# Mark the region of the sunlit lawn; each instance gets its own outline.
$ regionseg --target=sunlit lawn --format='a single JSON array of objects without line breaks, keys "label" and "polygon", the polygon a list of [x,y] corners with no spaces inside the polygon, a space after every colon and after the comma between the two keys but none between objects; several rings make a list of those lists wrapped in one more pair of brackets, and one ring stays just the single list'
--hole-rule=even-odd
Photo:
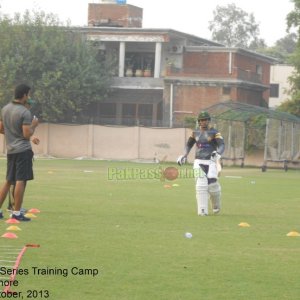
[{"label": "sunlit lawn", "polygon": [[[0,238],[1,245],[21,247],[28,243],[39,244],[40,248],[27,249],[21,261],[20,268],[28,271],[28,275],[16,275],[19,286],[11,289],[20,292],[26,300],[28,290],[40,291],[39,298],[47,289],[52,300],[87,299],[123,300],[164,299],[238,299],[300,299],[300,237],[287,237],[288,232],[300,230],[300,171],[269,170],[263,173],[260,169],[225,168],[220,179],[223,193],[223,210],[219,216],[197,217],[193,178],[181,178],[174,181],[161,181],[156,175],[147,180],[145,174],[159,174],[160,170],[176,164],[144,164],[87,160],[45,160],[39,159],[34,162],[35,180],[28,184],[24,206],[41,210],[31,222],[18,224],[21,230],[16,232],[18,239]],[[127,169],[127,176],[133,168],[135,176],[113,178],[110,173]],[[4,158],[0,161],[1,175],[4,180],[6,162]],[[1,235],[7,231],[8,224],[0,220]],[[191,232],[193,236],[190,240],[184,237],[184,232]],[[244,221],[251,227],[237,226]],[[139,179],[139,172],[144,175]]]}]

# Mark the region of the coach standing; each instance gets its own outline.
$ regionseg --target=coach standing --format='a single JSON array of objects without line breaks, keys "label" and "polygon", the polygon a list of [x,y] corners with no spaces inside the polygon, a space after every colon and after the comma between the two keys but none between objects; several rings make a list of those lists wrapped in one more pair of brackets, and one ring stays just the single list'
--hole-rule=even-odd
[{"label": "coach standing", "polygon": [[[0,192],[0,209],[9,191],[11,184],[15,184],[15,190],[14,192],[15,206],[13,211],[11,217],[20,221],[30,221],[31,219],[23,215],[21,208],[24,196],[27,181],[33,179],[33,168],[32,164],[33,158],[33,153],[30,141],[31,136],[34,134],[35,129],[38,125],[38,119],[32,116],[28,108],[26,108],[27,101],[29,100],[30,87],[25,84],[20,84],[15,89],[15,100],[3,107],[1,111],[0,122],[0,133],[4,134],[5,136],[7,152],[7,167],[6,180]],[[0,218],[3,218],[3,214],[0,210]]]}]

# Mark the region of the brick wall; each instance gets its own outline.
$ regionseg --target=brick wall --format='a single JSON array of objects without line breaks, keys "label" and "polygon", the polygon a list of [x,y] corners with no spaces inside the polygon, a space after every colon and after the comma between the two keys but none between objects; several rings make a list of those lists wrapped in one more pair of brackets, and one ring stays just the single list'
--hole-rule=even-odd
[{"label": "brick wall", "polygon": [[193,75],[209,77],[229,77],[228,70],[228,53],[220,53],[198,52],[185,53],[183,59],[183,73],[187,75]]},{"label": "brick wall", "polygon": [[130,5],[108,4],[97,4],[89,3],[88,10],[88,24],[91,26],[103,23],[107,25],[111,24],[111,25],[115,24],[122,27],[132,27],[141,28],[142,26],[143,13],[143,9],[135,6]]},{"label": "brick wall", "polygon": [[174,111],[192,111],[194,115],[198,115],[199,111],[205,108],[214,104],[219,103],[220,95],[220,89],[215,87],[201,86],[191,86],[185,85],[187,86],[176,86],[175,91],[176,97],[174,103]]},{"label": "brick wall", "polygon": [[[246,55],[238,52],[232,52],[232,58],[230,66],[230,56],[229,52],[212,51],[202,51],[196,52],[188,52],[184,53],[182,70],[170,76],[174,78],[173,83],[173,110],[175,111],[174,122],[179,122],[187,116],[195,116],[202,110],[210,106],[220,102],[230,100],[261,106],[263,101],[268,102],[268,91],[264,91],[263,85],[269,86],[269,69],[270,65],[262,60],[250,55]],[[169,86],[164,95],[166,101],[170,96],[169,91]],[[181,79],[178,82],[177,78]]]}]

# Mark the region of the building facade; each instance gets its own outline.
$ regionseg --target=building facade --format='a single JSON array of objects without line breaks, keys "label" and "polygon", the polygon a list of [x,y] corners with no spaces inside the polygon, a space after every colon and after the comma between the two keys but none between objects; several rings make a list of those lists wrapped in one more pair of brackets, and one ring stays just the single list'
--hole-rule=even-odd
[{"label": "building facade", "polygon": [[227,48],[220,44],[192,35],[170,29],[149,29],[142,28],[142,9],[125,3],[120,4],[116,1],[106,1],[98,4],[89,4],[88,21],[89,26],[80,29],[85,38],[92,43],[106,56],[115,61],[115,68],[111,86],[112,91],[106,101],[99,104],[96,110],[98,123],[107,124],[155,126],[171,127],[181,126],[187,116],[196,116],[200,110],[217,103],[229,100],[267,107],[269,99],[270,69],[273,60],[269,57],[239,48]]},{"label": "building facade", "polygon": [[276,65],[272,65],[271,67],[270,84],[270,90],[269,107],[271,108],[275,108],[281,104],[283,102],[289,99],[289,91],[291,87],[289,83],[288,78],[292,75],[295,70],[294,66],[283,64],[278,64]]}]

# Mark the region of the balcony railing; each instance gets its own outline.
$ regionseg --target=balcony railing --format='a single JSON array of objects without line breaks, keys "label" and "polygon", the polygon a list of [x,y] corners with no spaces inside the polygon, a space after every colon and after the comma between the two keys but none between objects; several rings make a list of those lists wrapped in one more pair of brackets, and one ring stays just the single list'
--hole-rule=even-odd
[{"label": "balcony railing", "polygon": [[143,89],[163,89],[164,87],[163,78],[143,77],[113,77],[112,82],[112,86],[115,87],[126,88],[126,87],[130,88]]},{"label": "balcony railing", "polygon": [[252,83],[257,83],[262,84],[262,74],[254,73],[249,70],[245,70],[240,68],[233,68],[231,75],[227,69],[223,69],[219,68],[217,69],[209,68],[209,70],[205,69],[206,70],[202,70],[198,67],[182,68],[178,68],[172,66],[167,68],[166,76],[189,77],[212,78],[233,79],[254,82]]}]

